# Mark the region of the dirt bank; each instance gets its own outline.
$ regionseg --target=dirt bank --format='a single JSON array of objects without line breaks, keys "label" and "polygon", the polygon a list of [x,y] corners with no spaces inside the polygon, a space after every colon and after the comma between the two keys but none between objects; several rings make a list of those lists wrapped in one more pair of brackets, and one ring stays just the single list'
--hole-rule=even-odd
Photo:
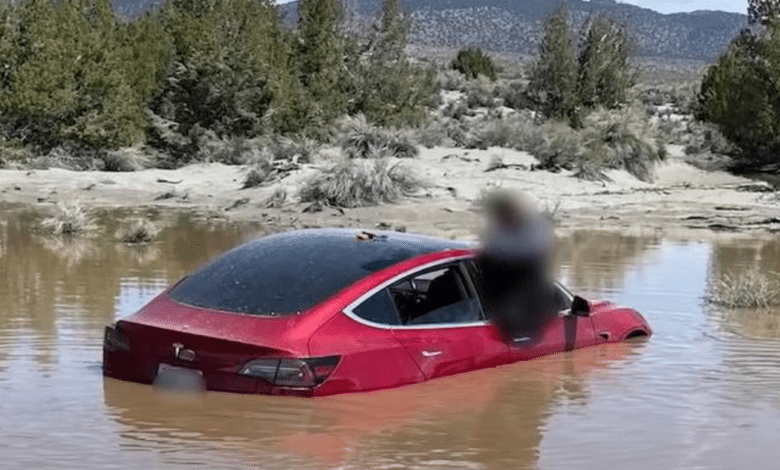
[{"label": "dirt bank", "polygon": [[[497,187],[515,188],[531,195],[543,209],[553,212],[559,231],[585,228],[626,232],[679,234],[693,231],[696,238],[714,233],[751,231],[769,233],[780,231],[780,194],[769,185],[726,173],[700,170],[684,162],[681,148],[671,146],[668,160],[657,168],[654,183],[641,182],[624,171],[609,171],[610,182],[581,181],[566,171],[556,173],[530,169],[536,161],[530,154],[505,149],[469,150],[454,148],[421,149],[419,158],[403,161],[428,183],[428,188],[396,204],[354,209],[325,208],[319,212],[306,212],[307,205],[298,202],[297,191],[301,181],[329,162],[324,161],[308,165],[267,186],[241,190],[247,167],[216,164],[197,164],[174,170],[154,169],[128,173],[76,172],[59,169],[39,170],[0,170],[0,202],[29,204],[50,210],[58,201],[79,201],[87,207],[152,207],[193,211],[203,217],[258,222],[285,227],[338,226],[388,227],[457,238],[473,238],[480,220],[475,204],[485,190]],[[279,208],[267,208],[269,198],[279,186],[287,190],[287,202]],[[505,167],[486,172],[493,157],[500,157]]]}]

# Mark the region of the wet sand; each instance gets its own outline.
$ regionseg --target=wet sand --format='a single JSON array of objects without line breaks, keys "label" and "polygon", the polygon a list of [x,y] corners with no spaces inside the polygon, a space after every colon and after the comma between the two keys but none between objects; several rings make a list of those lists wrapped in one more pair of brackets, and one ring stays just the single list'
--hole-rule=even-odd
[{"label": "wet sand", "polygon": [[[305,211],[309,204],[299,202],[297,194],[302,181],[330,163],[327,158],[308,164],[279,180],[257,188],[241,189],[248,167],[212,163],[196,164],[173,170],[153,169],[123,173],[85,171],[77,172],[60,169],[36,170],[0,170],[0,202],[29,204],[44,210],[52,210],[58,201],[77,201],[89,208],[130,208],[153,207],[192,212],[203,218],[236,221],[255,221],[271,227],[288,228],[332,226],[393,228],[454,238],[473,238],[480,223],[478,201],[484,192],[496,187],[511,188],[528,193],[542,209],[554,213],[557,229],[563,232],[584,228],[642,235],[653,234],[704,237],[725,233],[774,233],[780,230],[780,193],[769,184],[718,171],[701,170],[685,162],[682,147],[670,145],[668,159],[656,168],[654,182],[642,182],[623,170],[606,172],[611,181],[596,182],[577,179],[568,171],[552,172],[532,169],[537,160],[528,153],[505,149],[467,150],[456,148],[422,148],[418,158],[402,160],[428,185],[425,189],[394,204],[352,209],[325,208],[313,213]],[[279,186],[287,190],[287,202],[280,208],[267,208],[269,198]],[[486,172],[493,157],[501,157],[506,168]]]}]

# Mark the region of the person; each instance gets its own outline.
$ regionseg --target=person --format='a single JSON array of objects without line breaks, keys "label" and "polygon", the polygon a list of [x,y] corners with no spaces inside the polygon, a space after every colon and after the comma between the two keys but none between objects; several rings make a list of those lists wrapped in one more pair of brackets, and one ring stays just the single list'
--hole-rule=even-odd
[{"label": "person", "polygon": [[552,283],[548,274],[552,252],[553,237],[549,222],[539,211],[535,210],[527,199],[504,190],[494,192],[486,197],[484,207],[487,225],[482,237],[482,246],[476,262],[482,273],[482,289],[486,313],[508,341],[519,343],[529,342],[538,336],[547,319],[552,290]]}]

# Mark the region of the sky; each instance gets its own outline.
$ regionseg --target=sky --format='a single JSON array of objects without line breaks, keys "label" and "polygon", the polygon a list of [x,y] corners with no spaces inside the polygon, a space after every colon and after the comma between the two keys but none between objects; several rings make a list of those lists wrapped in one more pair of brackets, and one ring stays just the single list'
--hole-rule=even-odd
[{"label": "sky", "polygon": [[[747,0],[646,0],[621,0],[621,1],[642,7],[647,8],[663,13],[689,12],[696,10],[719,10],[746,14],[747,8]],[[277,3],[286,3],[292,0],[277,0]]]}]

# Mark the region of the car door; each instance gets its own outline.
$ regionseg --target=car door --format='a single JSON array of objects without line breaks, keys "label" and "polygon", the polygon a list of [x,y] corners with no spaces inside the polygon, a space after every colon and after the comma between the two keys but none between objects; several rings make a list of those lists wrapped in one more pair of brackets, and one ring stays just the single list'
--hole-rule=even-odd
[{"label": "car door", "polygon": [[553,287],[553,305],[550,320],[541,331],[539,338],[527,340],[526,345],[523,340],[516,343],[509,349],[513,361],[523,360],[554,353],[576,349],[597,344],[597,338],[591,318],[571,314],[571,302],[573,297],[562,285],[556,284]]},{"label": "car door", "polygon": [[413,274],[386,287],[400,318],[400,324],[393,329],[394,336],[406,349],[423,374],[428,379],[501,364],[509,361],[509,348],[501,340],[495,328],[486,321],[476,292],[461,263],[455,262],[431,267]]},{"label": "car door", "polygon": [[[553,285],[550,320],[537,338],[519,338],[511,343],[509,348],[510,360],[513,362],[562,351],[569,350],[596,344],[597,339],[592,322],[590,318],[571,315],[570,311],[573,295],[560,284],[556,283]],[[482,275],[478,264],[471,260],[465,260],[464,265],[474,286],[476,287],[480,297],[484,295],[482,287]]]}]

